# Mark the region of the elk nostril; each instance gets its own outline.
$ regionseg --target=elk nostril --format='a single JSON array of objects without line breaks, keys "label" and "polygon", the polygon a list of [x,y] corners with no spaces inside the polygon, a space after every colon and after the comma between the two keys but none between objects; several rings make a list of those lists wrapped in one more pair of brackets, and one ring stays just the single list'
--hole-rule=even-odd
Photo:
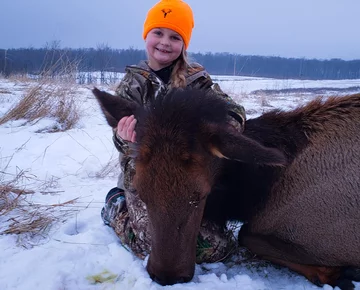
[{"label": "elk nostril", "polygon": [[176,283],[185,283],[190,281],[191,279],[183,277],[179,277],[181,278],[178,278]]},{"label": "elk nostril", "polygon": [[165,280],[158,277],[154,275],[155,276],[151,277],[153,281],[154,281],[159,284],[163,286],[169,285],[171,284],[167,284]]},{"label": "elk nostril", "polygon": [[151,276],[150,274],[151,279],[157,283],[163,286],[176,284],[179,283],[185,283],[190,281],[192,279],[188,277],[187,277],[168,278],[164,278],[156,277],[158,276],[152,274]]}]

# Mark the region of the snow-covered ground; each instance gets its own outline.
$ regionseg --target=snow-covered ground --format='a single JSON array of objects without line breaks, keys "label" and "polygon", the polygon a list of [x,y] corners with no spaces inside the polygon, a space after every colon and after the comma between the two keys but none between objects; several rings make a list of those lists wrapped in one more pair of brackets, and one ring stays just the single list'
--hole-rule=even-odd
[{"label": "snow-covered ground", "polygon": [[[0,126],[0,181],[12,180],[20,172],[25,173],[18,185],[36,191],[31,197],[31,203],[47,205],[61,203],[77,198],[75,203],[59,207],[56,213],[64,217],[61,222],[56,222],[42,239],[29,240],[25,237],[14,235],[0,235],[0,289],[42,290],[79,289],[137,289],[170,289],[193,290],[198,289],[221,290],[241,289],[245,290],[278,289],[298,290],[319,289],[304,278],[283,268],[257,264],[232,262],[197,265],[195,276],[190,283],[163,287],[157,284],[150,279],[145,269],[146,262],[138,259],[121,246],[118,239],[111,229],[103,224],[100,213],[105,196],[109,189],[116,185],[118,170],[117,166],[109,175],[102,172],[107,165],[116,163],[117,153],[111,139],[111,129],[107,124],[88,86],[76,86],[75,92],[82,118],[75,128],[64,132],[50,133],[36,133],[44,128],[53,126],[54,120],[44,119],[32,124],[25,124],[24,120],[10,121]],[[257,90],[279,90],[301,88],[343,88],[360,86],[360,80],[330,81],[307,81],[218,76],[214,76],[224,90],[230,93],[239,102],[245,106],[249,118],[257,116],[263,112],[275,108],[290,109],[313,98],[314,94],[294,92],[270,95],[263,93],[253,93]],[[0,78],[0,119],[34,82],[4,80]],[[4,230],[9,221],[0,216],[0,231]],[[108,282],[93,283],[99,277]],[[326,285],[322,289],[333,289]],[[355,288],[360,290],[360,282]],[[101,88],[111,91],[107,86]]]}]

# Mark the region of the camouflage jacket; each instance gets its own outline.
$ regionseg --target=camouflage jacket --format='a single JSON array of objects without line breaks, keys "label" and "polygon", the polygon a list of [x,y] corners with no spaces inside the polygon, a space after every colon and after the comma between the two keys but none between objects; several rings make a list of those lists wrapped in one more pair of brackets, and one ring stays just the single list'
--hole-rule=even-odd
[{"label": "camouflage jacket", "polygon": [[[110,223],[123,244],[128,247],[139,257],[144,258],[150,251],[150,236],[148,228],[148,220],[146,206],[141,200],[133,187],[132,181],[135,174],[135,168],[134,159],[129,156],[129,143],[121,139],[116,133],[115,128],[113,139],[116,147],[120,153],[119,157],[122,170],[122,174],[119,175],[118,187],[125,189],[126,206],[126,210],[120,211]],[[167,85],[151,70],[145,61],[136,66],[127,66],[125,76],[116,90],[116,94],[120,97],[129,99],[141,105],[146,105],[154,98],[167,93],[171,88],[171,80]],[[197,256],[198,262],[212,262],[220,260],[227,255],[232,245],[231,233],[207,221],[203,221],[198,239]],[[229,96],[222,92],[219,86],[213,83],[209,75],[201,65],[195,63],[187,68],[186,82],[188,87],[209,90],[213,90],[232,104],[232,109],[229,113],[229,123],[242,132],[245,121],[245,112],[243,107],[235,103]]]},{"label": "camouflage jacket", "polygon": [[[115,93],[119,96],[136,102],[141,105],[145,105],[158,96],[166,94],[172,87],[171,79],[167,85],[151,70],[146,61],[142,61],[138,66],[126,66],[126,73],[123,79],[117,88]],[[232,110],[228,113],[231,117],[231,123],[237,130],[242,131],[244,127],[246,118],[244,107],[235,102],[226,94],[221,90],[218,84],[213,82],[210,76],[202,66],[197,63],[192,63],[187,69],[186,79],[187,87],[204,89],[205,91],[212,90],[225,99],[231,104]],[[120,152],[125,153],[128,149],[128,143],[115,134],[114,135],[114,142],[116,147]]]}]

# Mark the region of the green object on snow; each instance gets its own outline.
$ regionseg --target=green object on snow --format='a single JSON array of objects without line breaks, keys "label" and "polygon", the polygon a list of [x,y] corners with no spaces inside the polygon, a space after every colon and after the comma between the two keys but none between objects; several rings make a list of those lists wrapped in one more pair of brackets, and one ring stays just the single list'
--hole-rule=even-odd
[{"label": "green object on snow", "polygon": [[117,275],[114,274],[106,270],[98,274],[94,275],[87,276],[87,280],[92,284],[98,284],[102,283],[115,282]]}]

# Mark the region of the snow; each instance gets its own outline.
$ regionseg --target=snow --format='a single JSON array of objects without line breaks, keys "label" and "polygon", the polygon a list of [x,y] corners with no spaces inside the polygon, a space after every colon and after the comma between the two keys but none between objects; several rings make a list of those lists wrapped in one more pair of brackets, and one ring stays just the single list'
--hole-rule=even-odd
[{"label": "snow", "polygon": [[[21,186],[36,191],[31,197],[32,202],[45,205],[61,203],[77,198],[77,202],[58,208],[59,213],[65,217],[59,222],[55,223],[43,238],[28,239],[13,235],[0,235],[0,289],[47,289],[51,290],[66,289],[130,289],[139,290],[164,288],[151,280],[145,269],[146,262],[137,258],[123,247],[111,228],[104,225],[100,217],[100,213],[106,193],[117,184],[118,167],[114,167],[113,173],[103,175],[99,174],[108,163],[116,164],[117,152],[111,140],[111,131],[100,111],[99,107],[87,86],[77,85],[76,95],[81,108],[81,119],[75,128],[64,132],[52,133],[37,133],[37,131],[53,125],[55,120],[46,119],[30,124],[24,120],[10,121],[0,126],[0,172],[4,170],[4,178],[10,180],[21,171],[25,172],[26,178],[21,179]],[[303,277],[283,268],[247,262],[239,263],[235,259],[229,262],[197,265],[193,280],[189,283],[163,287],[168,289],[191,290],[199,289],[218,290],[242,289],[246,290],[285,289],[294,290],[319,289]],[[220,84],[223,89],[233,95],[236,100],[245,106],[249,118],[257,116],[263,112],[275,108],[290,109],[313,98],[312,94],[276,94],[272,96],[254,94],[253,90],[266,89],[303,88],[346,88],[360,85],[360,80],[326,81],[277,80],[260,78],[213,76]],[[0,79],[0,118],[18,100],[34,82],[29,82]],[[108,281],[95,284],[94,279],[99,275]],[[0,217],[0,230],[6,223],[5,217]],[[322,289],[333,289],[326,284]],[[356,283],[356,289],[360,289],[360,283]],[[101,88],[111,91],[109,87]]]}]

